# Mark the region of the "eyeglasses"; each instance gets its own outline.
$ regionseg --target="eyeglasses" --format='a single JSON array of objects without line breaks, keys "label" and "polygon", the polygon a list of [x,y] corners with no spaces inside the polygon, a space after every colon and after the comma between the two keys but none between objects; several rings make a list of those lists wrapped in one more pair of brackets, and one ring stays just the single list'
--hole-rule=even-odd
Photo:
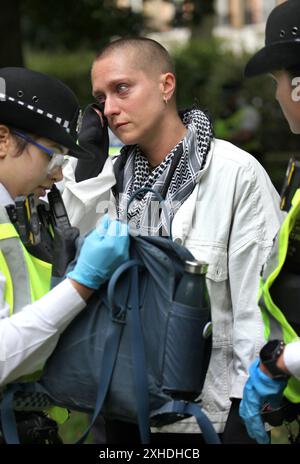
[{"label": "eyeglasses", "polygon": [[58,147],[54,149],[51,149],[37,142],[28,135],[22,132],[16,130],[12,130],[12,133],[16,135],[24,140],[40,149],[50,156],[50,160],[47,169],[47,174],[50,175],[54,173],[58,168],[62,168],[66,165],[69,160],[68,155],[67,157],[68,149],[64,147]]}]

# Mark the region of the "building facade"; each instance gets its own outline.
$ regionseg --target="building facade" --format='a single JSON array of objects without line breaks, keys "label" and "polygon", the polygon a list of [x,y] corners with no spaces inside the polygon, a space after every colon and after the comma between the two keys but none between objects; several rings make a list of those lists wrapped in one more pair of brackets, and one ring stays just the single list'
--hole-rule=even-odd
[{"label": "building facade", "polygon": [[267,17],[270,12],[277,4],[281,3],[286,0],[216,0],[216,9],[218,21],[219,24],[227,24],[233,27],[238,28],[242,27],[246,25],[265,23]]},{"label": "building facade", "polygon": [[[215,12],[215,16],[213,34],[224,42],[224,48],[228,48],[237,53],[246,52],[252,53],[258,48],[262,46],[264,39],[265,22],[271,10],[278,4],[282,3],[287,0],[214,0]],[[120,8],[124,7],[129,8],[135,12],[142,13],[146,19],[146,23],[149,29],[156,32],[154,38],[160,41],[160,36],[156,37],[156,33],[163,34],[162,41],[166,36],[171,36],[171,40],[176,40],[181,43],[189,39],[190,35],[188,28],[180,27],[176,27],[176,14],[180,13],[181,18],[188,14],[193,15],[193,10],[194,0],[116,0],[117,4]],[[205,0],[196,0],[200,2]],[[173,28],[175,24],[176,29]]]}]

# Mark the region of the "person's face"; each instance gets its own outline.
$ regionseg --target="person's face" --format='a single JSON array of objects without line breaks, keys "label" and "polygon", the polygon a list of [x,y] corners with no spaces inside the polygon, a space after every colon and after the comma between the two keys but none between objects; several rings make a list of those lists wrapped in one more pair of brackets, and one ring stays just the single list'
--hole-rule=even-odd
[{"label": "person's face", "polygon": [[[41,149],[31,143],[27,143],[24,149],[20,152],[15,139],[11,134],[12,142],[9,146],[9,150],[6,163],[6,183],[8,183],[9,190],[12,196],[34,194],[39,197],[45,195],[46,191],[52,187],[54,183],[62,180],[62,167],[55,167],[49,173],[49,163],[51,160],[51,156]],[[63,149],[55,143],[45,138],[39,137],[33,140],[38,143],[49,149],[53,150],[60,153]]]},{"label": "person's face", "polygon": [[271,75],[276,83],[276,98],[280,105],[284,115],[289,124],[291,131],[295,134],[300,134],[300,102],[295,97],[294,87],[292,85],[292,78],[287,71],[281,70],[281,71],[273,71]]},{"label": "person's face", "polygon": [[165,116],[165,104],[163,99],[164,85],[164,79],[166,75],[156,72],[148,73],[138,68],[132,55],[116,51],[109,55],[96,61],[92,69],[92,80],[93,94],[100,103],[104,104],[104,113],[108,120],[109,125],[114,134],[125,144],[138,144],[145,147],[153,138],[154,134],[159,133],[162,120]]},{"label": "person's face", "polygon": [[[29,144],[27,147],[31,153],[31,157],[30,157],[32,169],[32,176],[27,189],[27,193],[34,193],[38,196],[44,196],[47,190],[51,189],[54,183],[63,180],[62,167],[56,167],[49,171],[49,162],[51,162],[51,156],[36,146]],[[50,140],[45,138],[37,138],[36,142],[58,153],[63,153],[63,148]]]}]

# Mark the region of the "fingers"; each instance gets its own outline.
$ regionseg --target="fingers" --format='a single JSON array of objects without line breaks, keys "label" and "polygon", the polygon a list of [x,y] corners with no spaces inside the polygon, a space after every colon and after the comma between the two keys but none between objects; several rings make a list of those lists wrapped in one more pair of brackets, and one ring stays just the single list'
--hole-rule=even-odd
[{"label": "fingers", "polygon": [[115,220],[111,221],[107,212],[98,222],[96,226],[96,229],[99,235],[103,236],[107,235],[113,237],[118,236],[122,237],[123,236],[128,236],[128,225],[120,222],[119,220]]},{"label": "fingers", "polygon": [[261,404],[260,399],[253,388],[249,388],[249,383],[252,381],[249,379],[244,389],[244,394],[243,399],[240,404],[239,413],[244,422],[249,436],[254,439],[261,444],[265,444],[269,443],[269,437],[265,430],[264,424],[261,417]]},{"label": "fingers", "polygon": [[128,225],[120,222],[121,221],[115,220],[111,222],[107,231],[107,235],[111,236],[112,237],[117,236],[121,237],[128,236]]},{"label": "fingers", "polygon": [[260,444],[268,444],[269,442],[269,437],[265,429],[260,415],[256,415],[258,416],[254,416],[250,419],[249,419],[245,422],[247,430],[248,433],[250,437],[254,439]]},{"label": "fingers", "polygon": [[106,235],[108,229],[111,222],[111,221],[108,214],[107,213],[97,222],[96,227],[96,229],[99,235],[104,236],[102,235]]}]

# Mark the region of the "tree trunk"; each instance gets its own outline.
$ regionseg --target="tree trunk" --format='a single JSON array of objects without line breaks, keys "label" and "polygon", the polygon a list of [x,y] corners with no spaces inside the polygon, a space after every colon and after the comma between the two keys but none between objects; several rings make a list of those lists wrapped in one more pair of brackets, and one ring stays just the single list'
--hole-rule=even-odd
[{"label": "tree trunk", "polygon": [[194,22],[192,28],[192,38],[197,38],[208,39],[212,37],[213,35],[213,28],[215,25],[216,18],[214,14],[208,14],[203,17],[200,24],[198,24]]},{"label": "tree trunk", "polygon": [[208,38],[212,37],[212,32],[215,22],[215,17],[214,0],[193,0],[193,17],[191,30],[193,38]]},{"label": "tree trunk", "polygon": [[8,0],[1,3],[0,24],[1,37],[0,44],[0,67],[11,66],[22,66],[23,64],[22,43],[20,21],[19,0]]}]

